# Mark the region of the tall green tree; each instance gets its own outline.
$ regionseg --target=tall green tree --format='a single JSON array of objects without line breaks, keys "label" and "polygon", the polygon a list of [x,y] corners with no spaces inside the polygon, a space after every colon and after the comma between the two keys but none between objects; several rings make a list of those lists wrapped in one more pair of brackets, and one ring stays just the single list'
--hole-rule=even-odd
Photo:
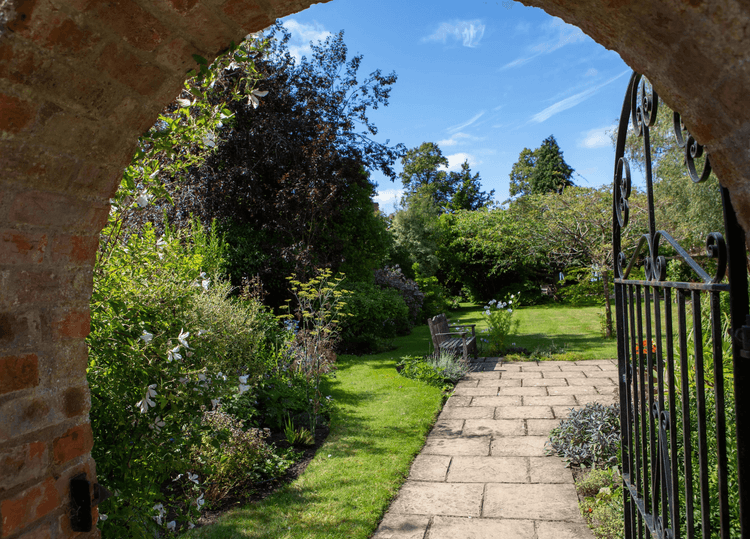
[{"label": "tall green tree", "polygon": [[518,160],[513,166],[510,175],[510,196],[514,197],[532,194],[542,194],[551,192],[560,193],[567,187],[574,185],[571,179],[574,170],[565,161],[561,150],[554,136],[551,135],[543,141],[541,146],[533,150],[525,148],[520,152]]}]

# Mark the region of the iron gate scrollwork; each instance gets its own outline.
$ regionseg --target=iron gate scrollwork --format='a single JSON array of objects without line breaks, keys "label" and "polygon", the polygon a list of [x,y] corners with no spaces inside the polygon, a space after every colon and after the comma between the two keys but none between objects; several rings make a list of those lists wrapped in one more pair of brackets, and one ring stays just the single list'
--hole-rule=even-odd
[{"label": "iron gate scrollwork", "polygon": [[[666,231],[656,229],[650,138],[649,130],[656,122],[660,98],[644,77],[632,73],[618,126],[613,199],[613,243],[622,441],[622,465],[625,536],[672,539],[750,537],[750,318],[748,312],[747,258],[743,230],[739,227],[726,189],[720,187],[724,213],[724,231],[707,234],[706,251],[715,269],[710,273]],[[630,221],[631,173],[625,153],[627,131],[630,124],[643,141],[648,222],[648,230],[632,245],[623,245],[623,232]],[[709,157],[682,124],[679,114],[674,112],[674,129],[678,145],[684,148],[688,174],[695,183],[706,181],[711,171]],[[689,282],[668,282],[666,253],[687,263],[694,278]],[[643,265],[643,276],[637,267]]]}]

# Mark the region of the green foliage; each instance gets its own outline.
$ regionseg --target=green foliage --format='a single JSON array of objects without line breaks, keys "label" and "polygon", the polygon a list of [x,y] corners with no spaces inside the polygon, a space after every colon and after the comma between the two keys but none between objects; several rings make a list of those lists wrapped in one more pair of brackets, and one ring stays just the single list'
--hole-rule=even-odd
[{"label": "green foliage", "polygon": [[469,368],[461,358],[441,350],[436,356],[431,355],[422,357],[414,356],[403,356],[396,365],[398,372],[404,377],[420,381],[432,386],[440,388],[449,392],[455,384],[469,372]]},{"label": "green foliage", "polygon": [[517,333],[520,322],[513,319],[513,310],[519,306],[520,298],[520,294],[510,296],[507,301],[491,300],[484,308],[482,315],[485,321],[487,327],[482,330],[479,339],[483,355],[492,356],[497,356],[501,355],[507,346],[508,338]]},{"label": "green foliage", "polygon": [[587,403],[584,408],[572,409],[566,419],[561,420],[560,425],[551,430],[548,445],[552,448],[547,450],[556,453],[565,460],[568,466],[610,466],[618,464],[620,457],[620,413],[619,404],[608,406],[597,403]]},{"label": "green foliage", "polygon": [[412,326],[421,322],[420,318],[425,297],[415,280],[410,279],[404,274],[399,266],[387,267],[375,270],[373,274],[375,284],[384,289],[394,289],[399,293],[407,306],[409,314],[409,321]]},{"label": "green foliage", "polygon": [[576,488],[580,496],[584,498],[579,505],[580,511],[597,539],[620,539],[624,537],[624,515],[621,477],[615,468],[591,469],[581,478],[576,481]]},{"label": "green foliage", "polygon": [[[418,275],[416,281],[420,290],[424,295],[424,301],[420,318],[421,320],[425,320],[438,314],[447,312],[452,307],[452,301],[450,301],[448,292],[435,276],[425,277],[421,277]],[[419,274],[419,270],[415,272]]]},{"label": "green foliage", "polygon": [[430,276],[437,274],[440,263],[439,257],[435,254],[438,247],[438,221],[441,211],[436,201],[428,194],[419,190],[410,197],[408,206],[393,217],[390,230],[393,236],[394,249],[400,252],[408,265],[403,267],[411,268],[417,262],[423,275]]},{"label": "green foliage", "polygon": [[392,288],[382,288],[371,283],[346,283],[345,288],[349,294],[341,322],[341,342],[339,350],[349,353],[363,354],[390,348],[390,342],[398,335],[407,334],[411,327],[408,308],[403,298],[398,291]]},{"label": "green foliage", "polygon": [[202,435],[200,443],[192,448],[192,455],[198,469],[205,473],[207,487],[205,495],[208,502],[219,502],[227,496],[240,494],[247,495],[252,494],[254,485],[283,475],[292,462],[276,454],[266,442],[267,432],[252,428],[245,429],[244,422],[219,409],[203,413],[202,423],[207,428]]},{"label": "green foliage", "polygon": [[530,194],[562,193],[565,188],[573,185],[571,178],[573,170],[564,160],[562,152],[553,135],[550,135],[539,148],[532,151],[525,147],[519,155],[519,159],[514,165],[510,174],[510,196],[522,196]]}]

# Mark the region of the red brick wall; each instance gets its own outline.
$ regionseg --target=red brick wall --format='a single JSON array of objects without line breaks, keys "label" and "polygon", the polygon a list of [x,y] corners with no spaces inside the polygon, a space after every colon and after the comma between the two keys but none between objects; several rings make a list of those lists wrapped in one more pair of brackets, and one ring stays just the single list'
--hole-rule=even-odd
[{"label": "red brick wall", "polygon": [[[92,283],[91,271],[100,231],[108,216],[108,200],[116,189],[123,167],[130,161],[138,135],[148,128],[164,105],[176,95],[196,53],[210,59],[232,42],[312,3],[307,0],[10,0],[9,23],[0,27],[0,539],[98,536],[71,533],[67,511],[70,478],[84,471],[94,481],[95,468],[89,453],[93,443],[88,418],[90,399],[85,377],[87,356],[84,339],[89,329],[88,307]],[[750,22],[750,8],[738,1],[618,0],[525,0],[582,27],[594,39],[617,51],[634,68],[648,75],[668,102],[682,110],[688,125],[712,153],[714,165],[729,188],[746,230],[750,229],[750,181],[743,174],[750,169],[750,153],[746,152],[750,128],[750,62],[746,61],[750,44],[744,30]]]}]

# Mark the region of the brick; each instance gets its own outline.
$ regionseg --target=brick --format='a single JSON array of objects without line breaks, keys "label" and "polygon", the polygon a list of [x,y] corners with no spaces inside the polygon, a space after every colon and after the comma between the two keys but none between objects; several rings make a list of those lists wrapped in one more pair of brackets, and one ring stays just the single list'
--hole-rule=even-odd
[{"label": "brick", "polygon": [[53,450],[54,462],[57,464],[62,464],[89,452],[93,446],[93,436],[90,424],[86,423],[69,429],[64,435],[54,439],[53,444]]},{"label": "brick", "polygon": [[247,0],[229,0],[222,5],[223,12],[245,30],[251,32],[259,30],[267,27],[273,23],[273,18],[264,13],[262,9],[257,3]]},{"label": "brick", "polygon": [[39,382],[39,374],[38,357],[34,354],[27,354],[29,355],[0,357],[0,395],[37,386]]},{"label": "brick", "polygon": [[81,339],[87,337],[90,331],[90,312],[87,308],[86,310],[81,310],[67,311],[58,316],[54,324],[54,332],[56,336],[64,338],[77,338]]},{"label": "brick", "polygon": [[[208,53],[212,55],[226,48],[231,41],[238,41],[238,32],[230,27],[210,9],[201,3],[193,3],[187,8],[188,2],[182,2],[182,6],[188,9],[178,9],[174,7],[174,3],[167,0],[156,0],[155,4],[164,10],[173,22],[172,27],[178,27],[185,34],[189,35],[191,43]],[[194,59],[189,55],[178,64],[187,59],[195,67]]]},{"label": "brick", "polygon": [[[35,305],[46,306],[50,303],[57,304],[74,301],[80,302],[87,301],[90,297],[93,288],[92,271],[87,269],[63,271],[37,270],[25,270],[12,272],[7,280],[8,284],[0,301],[0,305]],[[44,325],[45,319],[41,316],[41,324]]]},{"label": "brick", "polygon": [[107,212],[103,218],[96,212],[104,210],[103,206],[96,208],[89,202],[61,194],[37,191],[28,191],[17,194],[12,204],[9,219],[19,224],[26,224],[34,226],[51,227],[53,226],[59,230],[74,228],[97,232],[104,226],[99,223],[106,223]]},{"label": "brick", "polygon": [[156,49],[166,36],[169,36],[169,31],[156,17],[131,0],[111,0],[106,2],[98,2],[92,3],[96,10],[96,18],[120,36],[131,45],[144,51],[150,52]]},{"label": "brick", "polygon": [[21,0],[15,3],[14,8],[15,15],[14,19],[8,22],[6,26],[12,32],[20,34],[24,34],[29,28],[33,14],[37,5],[37,0]]},{"label": "brick", "polygon": [[52,239],[50,247],[50,260],[52,264],[59,265],[90,266],[94,263],[99,243],[99,237],[94,235],[88,236],[78,235],[76,236],[57,236]]},{"label": "brick", "polygon": [[36,310],[32,309],[27,311],[0,312],[0,349],[5,349],[12,350],[16,352],[26,347],[37,346],[42,337],[42,322],[40,312]]},{"label": "brick", "polygon": [[42,476],[46,470],[49,462],[49,451],[46,443],[40,442],[35,442],[14,447],[0,453],[0,468],[4,472],[0,476],[0,491],[7,489],[25,482]]},{"label": "brick", "polygon": [[166,74],[156,66],[150,65],[144,60],[120,46],[111,43],[105,47],[96,63],[96,67],[116,81],[130,88],[142,96],[149,96],[155,94],[160,87]]},{"label": "brick", "polygon": [[19,539],[51,539],[51,526],[47,524],[48,525],[43,525],[26,532],[17,538]]},{"label": "brick", "polygon": [[13,498],[7,499],[0,502],[0,515],[2,515],[2,536],[8,536],[20,530],[51,512],[59,506],[60,501],[53,478],[49,478],[39,485],[28,489]]},{"label": "brick", "polygon": [[8,95],[0,94],[0,131],[4,131],[10,133],[18,133],[28,126],[32,121],[36,113],[36,109],[35,105],[27,101]]},{"label": "brick", "polygon": [[10,229],[0,231],[0,260],[4,264],[40,264],[43,260],[48,241],[47,235],[43,234]]},{"label": "brick", "polygon": [[63,407],[63,412],[66,417],[70,418],[84,414],[90,409],[90,395],[87,386],[82,386],[80,387],[74,387],[66,389],[63,393],[62,401]]}]

